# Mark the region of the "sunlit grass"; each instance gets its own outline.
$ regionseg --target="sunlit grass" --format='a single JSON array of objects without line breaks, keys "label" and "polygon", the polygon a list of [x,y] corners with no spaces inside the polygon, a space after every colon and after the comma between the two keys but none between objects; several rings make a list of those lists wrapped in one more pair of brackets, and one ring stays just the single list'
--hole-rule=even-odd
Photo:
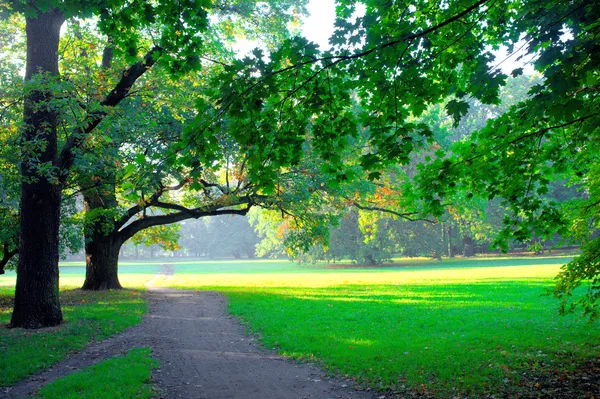
[{"label": "sunlit grass", "polygon": [[441,397],[457,394],[494,393],[504,395],[518,392],[524,372],[535,373],[550,369],[567,369],[600,355],[600,339],[598,323],[592,324],[577,315],[558,316],[556,299],[546,295],[565,258],[545,258],[440,262],[417,261],[415,266],[373,269],[340,269],[306,268],[287,272],[223,273],[183,272],[178,265],[174,277],[156,279],[154,284],[181,288],[221,290],[230,298],[230,311],[244,320],[265,345],[293,358],[320,362],[327,370],[355,379],[360,385],[401,392],[411,390],[433,393]]},{"label": "sunlit grass", "polygon": [[175,276],[156,279],[154,284],[184,288],[209,287],[325,287],[349,284],[412,284],[426,280],[432,284],[436,283],[445,284],[452,282],[476,281],[482,279],[541,278],[550,279],[554,278],[565,260],[561,258],[552,259],[512,260],[492,260],[441,262],[436,261],[412,260],[404,266],[388,266],[377,268],[352,268],[336,269],[324,267],[304,266],[291,263],[272,268],[268,270],[216,272],[206,273],[203,265],[189,266],[181,266],[175,262]]},{"label": "sunlit grass", "polygon": [[[69,354],[80,350],[92,340],[104,339],[141,321],[142,315],[146,310],[146,304],[139,292],[130,290],[101,292],[85,292],[78,290],[66,290],[61,292],[61,302],[65,321],[62,325],[54,328],[30,331],[19,329],[0,329],[0,386],[11,385],[39,370],[45,369],[64,358]],[[12,298],[15,292],[10,288],[0,288],[0,323],[5,324],[9,322],[12,309]]]},{"label": "sunlit grass", "polygon": [[[325,265],[301,265],[285,261],[197,261],[166,259],[151,262],[121,263],[120,280],[124,286],[141,286],[150,279],[155,286],[222,291],[229,297],[231,312],[243,319],[265,344],[292,358],[316,361],[335,374],[346,375],[361,385],[402,392],[410,390],[432,393],[441,398],[459,394],[477,396],[483,392],[506,396],[517,396],[523,374],[573,368],[587,359],[597,359],[600,354],[600,337],[598,321],[593,324],[577,315],[558,316],[556,299],[546,294],[561,266],[571,258],[522,258],[462,259],[438,261],[419,259],[397,259],[394,264],[378,268],[356,268],[338,269]],[[81,284],[83,280],[83,265],[72,264],[61,268],[61,284]],[[155,276],[163,263],[173,264],[175,272],[173,276]]]},{"label": "sunlit grass", "polygon": [[70,399],[123,398],[139,399],[156,397],[150,386],[151,370],[159,365],[150,356],[150,348],[136,348],[131,350],[124,356],[119,356],[106,360],[48,384],[40,390],[36,398],[51,399]]}]

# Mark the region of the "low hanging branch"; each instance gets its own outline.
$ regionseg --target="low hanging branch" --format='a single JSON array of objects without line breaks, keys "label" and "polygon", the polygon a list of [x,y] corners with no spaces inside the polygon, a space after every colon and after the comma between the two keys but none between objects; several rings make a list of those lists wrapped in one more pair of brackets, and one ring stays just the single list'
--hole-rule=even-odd
[{"label": "low hanging branch", "polygon": [[150,227],[161,225],[170,224],[189,219],[196,219],[208,216],[231,215],[246,215],[254,204],[252,203],[245,203],[246,207],[242,209],[237,209],[223,208],[218,206],[188,209],[170,204],[164,204],[161,207],[169,209],[184,209],[179,212],[171,213],[163,215],[150,216],[139,219],[131,223],[118,232],[118,239],[123,242],[128,240],[140,231]]},{"label": "low hanging branch", "polygon": [[5,242],[3,245],[3,255],[1,259],[0,260],[0,274],[4,274],[5,272],[4,268],[8,263],[18,252],[18,247],[12,250],[10,250],[9,244]]},{"label": "low hanging branch", "polygon": [[160,197],[167,191],[175,191],[179,190],[185,186],[189,182],[185,179],[177,184],[173,186],[164,186],[162,183],[159,187],[146,202],[142,205],[138,204],[128,209],[126,213],[115,223],[115,228],[119,229],[123,226],[134,216],[138,213],[147,208],[154,205],[158,202]]}]

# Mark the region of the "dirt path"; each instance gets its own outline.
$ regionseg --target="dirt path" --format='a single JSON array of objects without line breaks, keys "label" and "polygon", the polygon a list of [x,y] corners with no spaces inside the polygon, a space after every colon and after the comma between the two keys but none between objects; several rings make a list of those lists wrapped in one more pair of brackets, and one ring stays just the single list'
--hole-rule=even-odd
[{"label": "dirt path", "polygon": [[323,370],[311,365],[294,363],[260,347],[253,339],[245,335],[243,328],[226,311],[226,300],[222,295],[211,292],[193,292],[151,288],[147,295],[149,300],[149,311],[143,322],[108,340],[90,345],[86,349],[47,371],[36,375],[11,388],[0,388],[0,398],[14,398],[27,397],[49,382],[104,359],[112,357],[133,347],[147,346],[153,348],[153,356],[160,361],[161,367],[154,372],[153,379],[160,392],[162,398],[252,399],[353,398],[373,398],[372,393],[352,390],[348,381],[323,379]]}]

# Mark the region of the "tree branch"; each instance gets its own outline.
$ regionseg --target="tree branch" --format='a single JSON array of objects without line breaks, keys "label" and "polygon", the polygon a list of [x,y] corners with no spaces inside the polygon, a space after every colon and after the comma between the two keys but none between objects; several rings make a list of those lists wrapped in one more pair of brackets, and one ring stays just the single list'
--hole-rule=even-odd
[{"label": "tree branch", "polygon": [[[536,131],[521,135],[509,141],[498,144],[488,151],[481,153],[475,155],[469,158],[461,160],[457,162],[446,167],[452,168],[453,167],[463,163],[469,163],[475,160],[491,153],[504,147],[506,148],[511,145],[526,139],[530,137],[541,136],[550,131],[556,129],[567,127],[576,123],[582,122],[588,119],[596,116],[600,116],[600,113],[592,113],[584,116],[558,125],[551,126],[544,128],[540,129]],[[445,168],[443,166],[440,170]]]},{"label": "tree branch", "polygon": [[184,211],[162,215],[150,216],[143,218],[137,220],[128,225],[118,233],[118,239],[123,242],[127,241],[137,233],[142,230],[150,227],[174,223],[188,219],[196,219],[207,216],[230,215],[246,215],[253,205],[249,202],[245,208],[241,209],[221,209],[217,206],[208,209],[204,208],[187,209]]},{"label": "tree branch", "polygon": [[181,182],[174,186],[165,186],[161,183],[159,187],[152,195],[149,200],[142,205],[136,205],[128,209],[126,213],[120,218],[115,222],[115,230],[117,231],[127,223],[131,218],[144,209],[148,207],[156,204],[165,191],[176,191],[184,187],[188,181],[184,179]]},{"label": "tree branch", "polygon": [[376,51],[380,50],[422,37],[458,20],[491,0],[480,0],[461,12],[438,24],[429,28],[393,41],[387,42],[362,52],[349,55],[342,55],[318,58],[303,62],[275,71],[270,75],[274,75],[294,69],[304,65],[311,64],[321,61],[341,61],[359,58],[366,56]]},{"label": "tree branch", "polygon": [[[469,7],[436,25],[413,34],[407,35],[399,39],[393,40],[373,47],[367,50],[349,55],[334,55],[326,57],[312,58],[272,72],[267,76],[270,78],[279,74],[294,70],[306,65],[311,65],[319,62],[330,61],[316,74],[308,80],[312,80],[318,73],[342,62],[364,57],[377,51],[403,43],[412,41],[425,36],[442,28],[458,20],[492,0],[479,0]],[[234,100],[222,105],[215,116],[206,124],[209,126],[226,112],[234,103]],[[261,84],[266,76],[261,79],[259,79],[243,91],[238,97],[242,97],[253,90],[257,86]]]},{"label": "tree branch", "polygon": [[412,218],[411,215],[417,214],[416,212],[406,213],[402,213],[392,210],[384,208],[373,206],[374,207],[369,206],[365,206],[353,201],[352,205],[360,210],[375,211],[391,214],[399,217],[406,220],[411,221],[424,221],[433,224],[437,222],[434,220],[423,218]]},{"label": "tree branch", "polygon": [[11,251],[9,248],[9,244],[5,242],[3,245],[3,256],[1,260],[0,258],[0,275],[5,273],[4,267],[5,269],[5,267],[13,256],[15,256],[18,252],[18,247]]},{"label": "tree branch", "polygon": [[[162,53],[162,48],[155,46],[145,55],[144,59],[134,64],[124,71],[119,82],[116,85],[100,104],[101,107],[114,107],[120,103],[128,94],[132,86],[140,76],[141,76],[154,65]],[[103,109],[89,115],[82,126],[75,129],[68,138],[62,149],[58,158],[55,162],[55,166],[60,170],[60,181],[63,185],[67,179],[69,170],[73,164],[75,157],[73,150],[81,146],[88,134],[92,132],[105,117],[108,113]]]}]

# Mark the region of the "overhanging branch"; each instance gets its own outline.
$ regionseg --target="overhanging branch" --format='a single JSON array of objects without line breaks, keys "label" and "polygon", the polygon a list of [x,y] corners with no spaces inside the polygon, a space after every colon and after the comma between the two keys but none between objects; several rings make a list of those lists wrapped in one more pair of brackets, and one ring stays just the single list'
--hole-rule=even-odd
[{"label": "overhanging branch", "polygon": [[123,243],[132,237],[138,232],[144,229],[155,226],[175,223],[181,221],[189,219],[196,219],[208,216],[231,215],[246,215],[253,205],[249,203],[242,209],[236,209],[216,207],[205,209],[207,208],[201,208],[187,209],[184,211],[172,213],[164,215],[148,216],[137,220],[128,225],[118,233],[118,239]]},{"label": "overhanging branch", "polygon": [[358,209],[362,210],[371,211],[375,211],[390,214],[399,217],[408,221],[422,221],[434,224],[437,222],[431,219],[423,218],[415,218],[411,216],[417,215],[417,212],[404,213],[385,208],[374,206],[368,206],[362,205],[352,200],[352,205]]},{"label": "overhanging branch", "polygon": [[3,245],[3,255],[1,260],[0,258],[0,275],[5,273],[4,267],[5,269],[5,267],[8,263],[18,252],[18,248],[13,249],[15,250],[10,250],[9,248],[9,244],[5,242]]}]

